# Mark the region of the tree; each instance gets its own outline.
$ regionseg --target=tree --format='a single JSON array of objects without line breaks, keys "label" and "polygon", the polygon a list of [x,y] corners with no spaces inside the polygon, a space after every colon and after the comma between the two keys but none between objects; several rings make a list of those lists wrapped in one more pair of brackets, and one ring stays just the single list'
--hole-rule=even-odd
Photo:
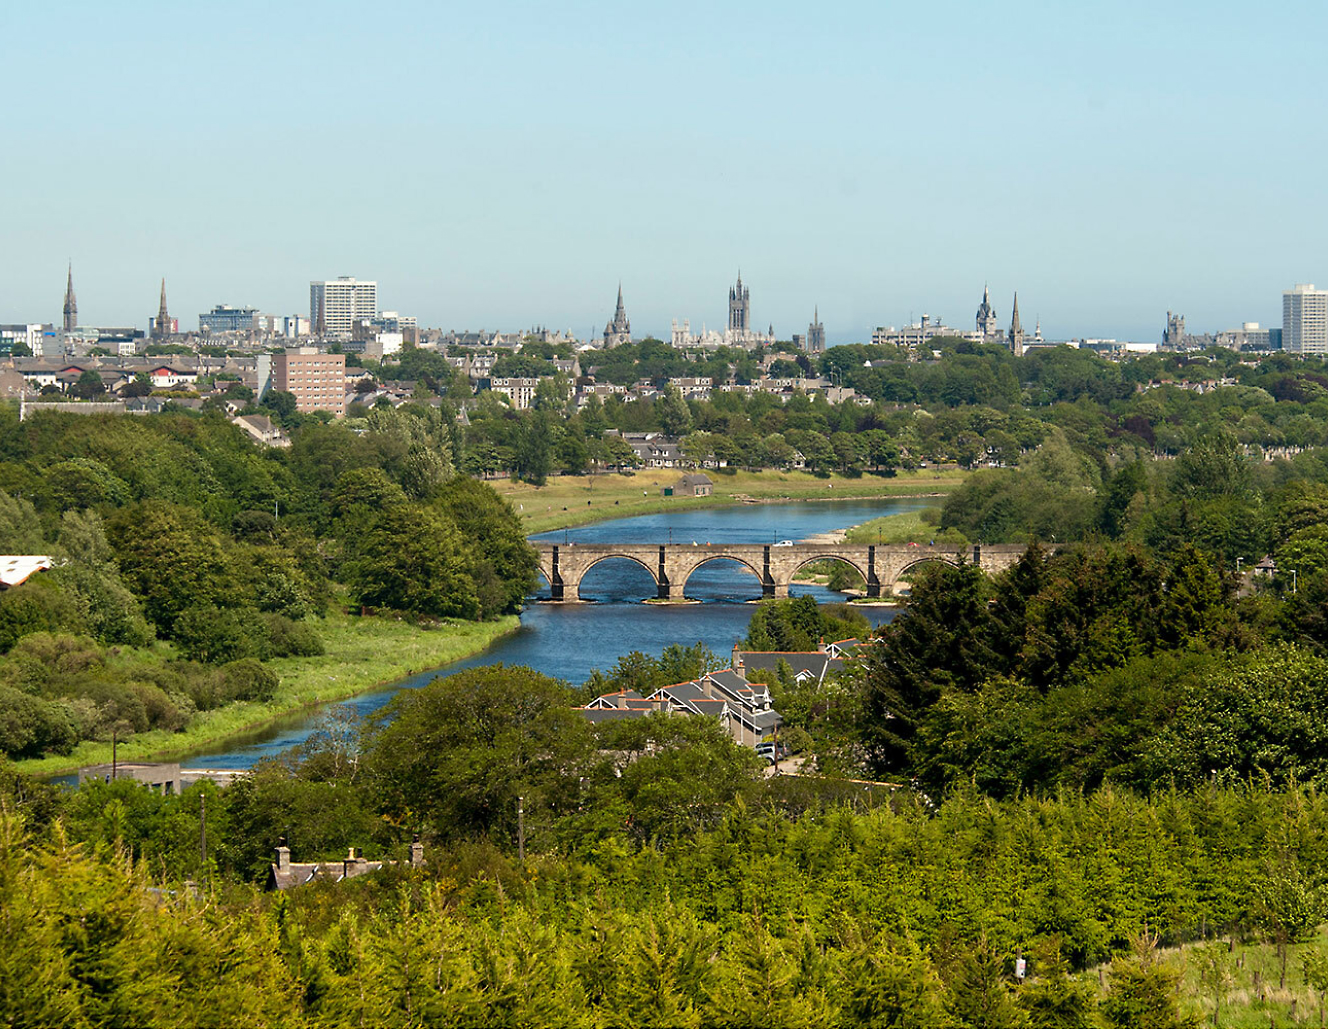
[{"label": "tree", "polygon": [[432,502],[454,522],[466,545],[468,574],[476,586],[480,617],[487,618],[517,612],[524,598],[535,589],[538,560],[535,550],[527,543],[520,518],[510,504],[490,486],[465,476],[454,476],[438,492]]},{"label": "tree", "polygon": [[590,722],[571,707],[572,696],[566,685],[529,669],[498,664],[470,669],[399,694],[373,719],[365,745],[365,771],[378,804],[397,826],[428,829],[440,838],[462,838],[484,834],[513,848],[516,843],[518,797],[523,798],[527,831],[533,838],[548,831],[555,819],[574,810],[579,801],[581,776],[589,771],[594,755]]},{"label": "tree", "polygon": [[481,608],[475,584],[468,571],[465,544],[454,522],[434,509],[412,505],[397,505],[378,514],[355,540],[347,542],[348,556],[344,576],[359,604],[438,617],[478,618]]},{"label": "tree", "polygon": [[669,384],[661,395],[655,402],[654,410],[658,422],[665,435],[676,439],[681,438],[691,431],[692,423],[692,415],[687,403],[676,386]]},{"label": "tree", "polygon": [[89,369],[82,372],[77,381],[69,390],[70,394],[80,399],[90,400],[102,395],[107,391],[100,374],[94,370]]},{"label": "tree", "polygon": [[1108,993],[1101,1006],[1102,1015],[1115,1027],[1174,1027],[1193,1026],[1195,1021],[1183,1013],[1180,996],[1181,972],[1163,963],[1156,952],[1156,938],[1144,934],[1134,940],[1133,954],[1116,958],[1111,965]]}]

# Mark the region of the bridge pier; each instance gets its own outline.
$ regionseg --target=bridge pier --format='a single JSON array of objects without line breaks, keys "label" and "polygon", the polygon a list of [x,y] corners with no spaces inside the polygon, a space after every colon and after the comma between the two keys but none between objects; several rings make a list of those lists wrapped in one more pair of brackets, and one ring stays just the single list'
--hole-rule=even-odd
[{"label": "bridge pier", "polygon": [[866,598],[881,598],[882,585],[876,571],[876,545],[868,545],[867,573],[865,579]]},{"label": "bridge pier", "polygon": [[656,599],[664,601],[673,600],[671,583],[666,566],[666,545],[660,545],[658,549],[657,586],[657,592]]},{"label": "bridge pier", "polygon": [[559,565],[559,547],[555,544],[552,548],[550,584],[551,601],[563,601],[565,597],[564,583],[560,574]]}]

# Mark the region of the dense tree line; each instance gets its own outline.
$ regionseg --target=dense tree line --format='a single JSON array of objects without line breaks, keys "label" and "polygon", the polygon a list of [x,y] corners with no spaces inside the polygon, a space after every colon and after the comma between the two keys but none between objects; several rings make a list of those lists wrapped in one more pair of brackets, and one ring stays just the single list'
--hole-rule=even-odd
[{"label": "dense tree line", "polygon": [[[276,679],[264,669],[259,687],[234,672],[278,656],[323,654],[321,619],[335,606],[428,618],[486,619],[515,611],[531,585],[535,563],[516,514],[491,488],[453,470],[450,421],[434,408],[375,410],[353,425],[328,425],[316,419],[297,428],[290,450],[260,447],[219,414],[168,413],[154,416],[86,416],[43,412],[24,422],[8,405],[0,409],[0,553],[52,556],[55,567],[0,595],[0,690],[10,691],[0,727],[0,752],[17,757],[68,751],[78,740],[106,737],[114,726],[177,729],[194,713],[234,700],[264,700],[272,695]],[[25,671],[26,654],[47,653],[52,673],[38,682]],[[114,657],[125,646],[142,652],[128,661]]]}]

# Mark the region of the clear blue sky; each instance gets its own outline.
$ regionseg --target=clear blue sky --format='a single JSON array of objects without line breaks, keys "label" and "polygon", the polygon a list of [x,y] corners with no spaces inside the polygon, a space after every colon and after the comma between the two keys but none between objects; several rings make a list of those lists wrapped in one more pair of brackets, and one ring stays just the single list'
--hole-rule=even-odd
[{"label": "clear blue sky", "polygon": [[165,274],[172,311],[187,329],[217,301],[307,313],[309,280],[346,274],[379,280],[380,305],[444,328],[603,328],[621,278],[634,331],[667,335],[672,316],[723,328],[727,289],[739,265],[751,289],[754,323],[802,333],[817,303],[833,343],[927,312],[968,327],[987,281],[1004,322],[1016,288],[1026,327],[1040,315],[1047,334],[1159,339],[1167,308],[1184,313],[1192,330],[1280,320],[1280,292],[1298,280],[1328,284],[1324,47],[1328,9],[1323,3],[1135,2],[622,3],[173,3],[45,1],[7,4],[0,25],[6,43],[0,321],[59,320],[66,259],[71,259],[84,323],[145,325]]}]

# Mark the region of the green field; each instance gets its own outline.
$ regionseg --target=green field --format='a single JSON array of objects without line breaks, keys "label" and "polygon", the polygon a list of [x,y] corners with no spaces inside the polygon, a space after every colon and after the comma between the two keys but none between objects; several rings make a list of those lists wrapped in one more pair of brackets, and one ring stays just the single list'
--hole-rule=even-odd
[{"label": "green field", "polygon": [[[1284,1027],[1324,1027],[1321,996],[1306,982],[1302,958],[1309,952],[1328,952],[1328,937],[1321,936],[1305,944],[1289,944],[1285,986],[1281,986],[1280,962],[1274,945],[1261,943],[1237,943],[1230,951],[1228,940],[1159,951],[1159,961],[1180,972],[1183,1004],[1197,1025],[1243,1028]],[[1225,966],[1226,987],[1215,993],[1212,971],[1205,977],[1203,970],[1214,966],[1209,955],[1215,955],[1220,968]],[[1110,966],[1089,975],[1094,979],[1110,978]],[[1214,949],[1207,956],[1204,949]]]},{"label": "green field", "polygon": [[[183,732],[152,731],[119,742],[119,761],[163,760],[222,743],[231,738],[253,732],[299,709],[331,701],[341,700],[419,672],[475,654],[520,624],[516,615],[485,623],[450,621],[438,628],[423,628],[412,623],[384,618],[359,618],[337,613],[312,623],[327,646],[324,656],[273,659],[266,664],[282,678],[275,697],[270,702],[244,702],[197,714]],[[83,765],[110,762],[111,743],[85,740],[69,755],[55,755],[13,763],[18,770],[38,776],[68,773]],[[152,652],[165,660],[174,652],[170,645],[157,645]]]},{"label": "green field", "polygon": [[931,471],[901,474],[891,478],[868,475],[853,478],[835,475],[822,478],[805,472],[739,472],[733,476],[707,472],[714,483],[714,494],[706,498],[662,497],[661,488],[673,485],[683,473],[677,470],[649,470],[635,473],[553,477],[542,488],[514,480],[494,480],[491,484],[516,507],[530,534],[609,519],[635,516],[685,508],[704,508],[754,501],[928,496],[946,493],[958,486],[966,473],[955,470]]},{"label": "green field", "polygon": [[[940,531],[936,522],[924,518],[924,509],[880,517],[851,528],[845,536],[846,542],[860,544],[900,544],[913,543],[926,544],[933,540],[938,544],[951,544],[963,547],[968,543],[962,534],[952,530]],[[939,508],[933,513],[939,517]]]}]

